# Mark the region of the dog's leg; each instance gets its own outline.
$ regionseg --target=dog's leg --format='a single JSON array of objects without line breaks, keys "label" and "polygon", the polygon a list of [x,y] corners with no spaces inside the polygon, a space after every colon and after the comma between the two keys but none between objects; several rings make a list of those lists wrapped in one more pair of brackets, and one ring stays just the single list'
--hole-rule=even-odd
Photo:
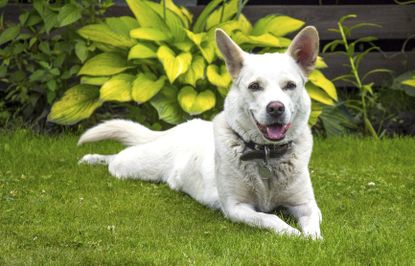
[{"label": "dog's leg", "polygon": [[108,155],[92,154],[88,154],[84,156],[83,157],[83,158],[78,161],[78,164],[91,164],[91,165],[95,164],[99,164],[108,165],[111,161],[113,159],[114,155]]},{"label": "dog's leg", "polygon": [[283,221],[276,215],[259,212],[255,211],[253,207],[247,204],[239,203],[235,203],[237,204],[232,204],[227,207],[225,212],[227,217],[229,217],[232,221],[237,222],[245,223],[255,227],[258,227],[271,230],[279,234],[296,235],[298,236],[301,235],[300,231],[292,227]]},{"label": "dog's leg", "polygon": [[321,212],[317,205],[315,201],[304,204],[295,206],[288,206],[288,210],[298,221],[298,223],[304,235],[313,239],[322,239],[320,231],[320,225],[322,218]]}]

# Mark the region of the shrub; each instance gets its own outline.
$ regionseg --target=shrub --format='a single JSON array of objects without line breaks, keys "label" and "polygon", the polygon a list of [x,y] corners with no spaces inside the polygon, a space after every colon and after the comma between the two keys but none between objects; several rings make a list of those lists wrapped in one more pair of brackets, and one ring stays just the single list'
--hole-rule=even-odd
[{"label": "shrub", "polygon": [[[282,15],[273,15],[262,18],[253,26],[241,12],[242,6],[239,0],[215,0],[210,2],[201,13],[197,20],[193,22],[192,16],[186,8],[176,6],[171,0],[162,1],[158,3],[140,0],[127,0],[128,5],[135,17],[110,17],[101,22],[84,26],[77,31],[88,43],[100,51],[84,63],[77,74],[81,77],[81,82],[67,91],[63,97],[55,103],[48,117],[50,121],[62,124],[73,124],[88,117],[105,102],[136,102],[147,109],[153,108],[157,109],[158,118],[148,124],[154,124],[160,119],[170,124],[177,124],[195,116],[209,119],[220,110],[225,96],[231,84],[231,80],[220,54],[215,45],[214,34],[215,28],[223,28],[244,50],[262,53],[269,52],[284,51],[291,41],[285,35],[301,28],[305,22]],[[338,99],[334,85],[318,69],[310,74],[307,89],[315,104],[310,121],[312,125],[322,110],[321,105],[332,105]],[[317,64],[319,68],[327,67],[320,57]],[[83,46],[78,48],[80,53],[87,50],[89,46]]]},{"label": "shrub", "polygon": [[[33,8],[21,13],[17,24],[5,26],[2,18],[0,22],[0,58],[2,62],[0,69],[0,123],[4,123],[12,117],[22,117],[26,120],[33,121],[39,121],[45,118],[49,111],[51,105],[57,96],[63,93],[73,81],[79,71],[81,61],[88,56],[89,51],[82,49],[85,45],[85,41],[76,34],[76,30],[82,25],[88,24],[96,20],[97,16],[102,15],[106,8],[110,5],[112,1],[80,1],[53,1],[33,0]],[[1,1],[2,8],[8,1]]]}]

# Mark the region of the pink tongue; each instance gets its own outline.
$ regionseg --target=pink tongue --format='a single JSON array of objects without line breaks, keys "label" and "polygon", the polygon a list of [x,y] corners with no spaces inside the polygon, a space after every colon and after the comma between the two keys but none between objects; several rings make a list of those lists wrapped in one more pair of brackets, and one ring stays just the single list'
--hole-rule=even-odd
[{"label": "pink tongue", "polygon": [[266,127],[268,138],[273,140],[277,140],[282,139],[285,135],[288,125],[272,125]]}]

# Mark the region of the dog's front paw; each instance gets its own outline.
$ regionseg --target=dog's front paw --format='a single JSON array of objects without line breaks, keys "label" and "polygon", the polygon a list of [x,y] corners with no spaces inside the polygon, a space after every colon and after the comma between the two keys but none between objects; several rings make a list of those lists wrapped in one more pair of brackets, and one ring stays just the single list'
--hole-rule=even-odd
[{"label": "dog's front paw", "polygon": [[278,233],[290,236],[301,236],[301,232],[298,230],[292,227],[288,227],[282,230],[277,232]]},{"label": "dog's front paw", "polygon": [[307,238],[309,238],[313,240],[323,240],[323,238],[320,232],[320,229],[318,228],[308,228],[303,230],[303,235]]}]

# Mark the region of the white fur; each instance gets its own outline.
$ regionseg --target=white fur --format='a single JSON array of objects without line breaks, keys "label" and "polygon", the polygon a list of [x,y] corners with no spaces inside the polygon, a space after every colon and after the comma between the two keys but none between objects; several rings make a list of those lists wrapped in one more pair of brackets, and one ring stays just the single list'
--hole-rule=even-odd
[{"label": "white fur", "polygon": [[[199,202],[207,206],[219,209],[231,220],[271,230],[279,234],[300,235],[300,231],[289,225],[277,216],[269,213],[280,206],[286,207],[297,220],[303,234],[314,239],[321,238],[320,227],[321,213],[315,200],[308,169],[308,165],[312,148],[312,136],[307,124],[311,103],[304,86],[306,79],[305,72],[289,53],[279,54],[251,55],[233,48],[235,44],[229,42],[228,37],[219,31],[218,42],[225,42],[218,46],[222,49],[231,49],[231,52],[222,50],[227,64],[233,66],[234,82],[225,102],[224,111],[211,122],[194,119],[163,132],[152,131],[130,121],[118,120],[108,121],[89,130],[80,138],[79,144],[110,138],[130,146],[116,155],[85,155],[79,163],[100,164],[107,164],[111,174],[120,179],[128,178],[167,183],[172,189],[185,192]],[[262,160],[243,161],[239,159],[243,151],[244,143],[234,132],[238,133],[243,139],[261,144],[272,143],[262,135],[256,126],[254,119],[261,123],[267,123],[266,106],[270,101],[280,101],[287,107],[283,120],[292,125],[281,143],[292,141],[292,149],[282,157],[270,160],[271,171],[267,170]],[[253,81],[259,81],[264,90],[254,92],[247,90],[248,85]],[[288,80],[294,82],[298,88],[288,91],[282,89]],[[233,58],[244,61],[232,62]]]}]

